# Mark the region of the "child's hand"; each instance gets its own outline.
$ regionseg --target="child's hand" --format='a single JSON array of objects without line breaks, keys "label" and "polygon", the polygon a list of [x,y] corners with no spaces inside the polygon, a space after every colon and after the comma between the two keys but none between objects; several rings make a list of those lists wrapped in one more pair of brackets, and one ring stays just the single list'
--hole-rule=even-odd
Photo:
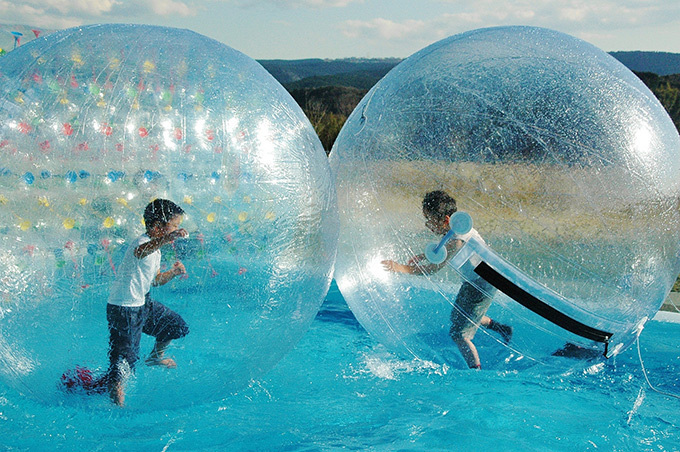
[{"label": "child's hand", "polygon": [[385,270],[391,272],[399,273],[403,273],[404,272],[403,268],[404,266],[392,260],[384,260],[380,262]]},{"label": "child's hand", "polygon": [[170,237],[173,241],[177,238],[185,238],[189,236],[188,232],[183,228],[181,228],[176,230],[169,234]]},{"label": "child's hand", "polygon": [[178,261],[176,261],[172,268],[174,276],[181,275],[182,275],[182,279],[187,279],[185,278],[189,276],[186,273],[186,269],[182,262]]}]

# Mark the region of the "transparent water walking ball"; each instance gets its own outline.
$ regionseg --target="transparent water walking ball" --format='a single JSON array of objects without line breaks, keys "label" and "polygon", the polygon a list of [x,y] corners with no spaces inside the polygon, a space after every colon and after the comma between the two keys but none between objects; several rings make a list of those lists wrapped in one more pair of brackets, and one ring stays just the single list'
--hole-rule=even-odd
[{"label": "transparent water walking ball", "polygon": [[152,296],[182,315],[191,333],[169,349],[179,368],[167,370],[144,367],[144,354],[149,352],[154,341],[143,337],[142,358],[128,388],[127,403],[133,408],[162,409],[221,398],[267,372],[298,340],[313,319],[330,284],[337,239],[335,193],[325,153],[309,122],[287,92],[254,60],[222,44],[190,31],[150,26],[102,25],[64,30],[22,46],[0,59],[0,286],[0,376],[9,386],[48,402],[60,401],[59,378],[66,369],[84,365],[95,375],[106,368],[108,336],[106,314],[107,293],[127,244],[144,231],[142,212],[154,198],[170,198],[187,212],[183,225],[191,236],[163,249],[165,268],[181,259],[188,275],[152,291]]},{"label": "transparent water walking ball", "polygon": [[[460,285],[466,281],[494,300],[487,315],[515,329],[507,349],[498,335],[481,327],[474,338],[484,364],[502,366],[513,357],[552,361],[554,352],[577,350],[579,355],[616,355],[631,343],[662,304],[679,272],[680,232],[680,141],[677,130],[656,98],[635,75],[606,53],[581,40],[551,30],[527,27],[499,27],[472,31],[439,41],[401,62],[368,93],[346,122],[331,152],[331,162],[337,180],[341,228],[336,275],[338,285],[353,312],[366,329],[391,348],[424,359],[461,364],[460,357],[449,335],[450,317]],[[380,262],[388,258],[404,263],[441,239],[426,228],[421,206],[425,193],[444,189],[457,200],[458,210],[466,213],[483,240],[470,238],[456,255],[449,254],[441,271],[422,276],[387,273]]]}]

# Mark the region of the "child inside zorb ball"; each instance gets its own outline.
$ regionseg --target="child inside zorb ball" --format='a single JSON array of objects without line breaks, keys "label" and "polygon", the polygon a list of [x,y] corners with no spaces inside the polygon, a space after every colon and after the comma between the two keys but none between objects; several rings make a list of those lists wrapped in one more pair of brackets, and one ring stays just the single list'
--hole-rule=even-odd
[{"label": "child inside zorb ball", "polygon": [[189,331],[187,324],[178,314],[152,298],[149,293],[151,286],[163,286],[175,277],[186,274],[185,266],[178,260],[171,269],[161,272],[161,247],[171,243],[177,238],[185,238],[189,235],[180,225],[184,211],[173,202],[165,199],[156,199],[147,206],[144,213],[146,232],[131,243],[120,266],[109,296],[107,308],[107,319],[109,326],[109,357],[110,365],[106,378],[112,400],[120,406],[124,405],[125,392],[124,388],[127,369],[133,369],[138,358],[141,336],[142,332],[155,338],[155,345],[150,355],[145,361],[147,365],[155,365],[173,368],[177,366],[174,360],[164,356],[165,351],[172,340],[186,336]]},{"label": "child inside zorb ball", "polygon": [[[469,282],[465,281],[461,286],[454,302],[454,306],[451,312],[451,326],[449,332],[452,339],[460,351],[469,368],[481,369],[481,363],[478,351],[473,342],[477,328],[481,326],[499,334],[505,343],[509,343],[512,337],[512,327],[495,321],[486,315],[491,303],[495,291],[491,290],[487,293],[482,292]],[[426,226],[436,234],[444,236],[451,230],[449,223],[451,217],[457,210],[455,199],[446,192],[438,190],[426,194],[422,203],[423,214],[426,219]],[[381,261],[386,270],[397,273],[403,273],[419,275],[427,275],[437,272],[446,266],[446,260],[440,263],[432,263],[427,260],[425,253],[414,256],[405,264],[400,264],[391,260]],[[454,255],[470,237],[474,236],[477,240],[484,241],[474,228],[463,235],[458,235],[452,240],[447,240],[447,259]]]}]

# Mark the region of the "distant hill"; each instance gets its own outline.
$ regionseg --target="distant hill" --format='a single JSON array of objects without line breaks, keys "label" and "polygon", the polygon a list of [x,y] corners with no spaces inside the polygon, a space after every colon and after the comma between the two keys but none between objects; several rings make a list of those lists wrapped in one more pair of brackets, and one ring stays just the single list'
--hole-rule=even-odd
[{"label": "distant hill", "polygon": [[634,51],[622,51],[620,52],[610,52],[610,54],[631,70],[637,72],[648,72],[663,76],[663,75],[680,74],[680,54],[676,53],[662,52]]},{"label": "distant hill", "polygon": [[386,73],[393,67],[401,61],[401,59],[392,58],[384,59],[374,59],[348,58],[346,59],[314,59],[292,60],[258,60],[259,63],[279,81],[283,85],[309,78],[316,77],[336,76],[340,74],[360,73],[364,72],[369,73]]},{"label": "distant hill", "polygon": [[323,88],[323,87],[336,86],[368,90],[387,74],[393,66],[372,70],[365,70],[322,76],[314,76],[287,83],[283,83],[283,86],[289,91],[304,89]]},{"label": "distant hill", "polygon": [[[258,60],[262,65],[283,85],[290,91],[335,86],[351,87],[363,90],[368,90],[388,72],[402,60],[397,58],[381,59],[362,59],[351,58],[334,60],[320,59],[290,60]],[[661,76],[673,74],[680,74],[680,53],[631,51],[629,52],[611,52],[610,54],[634,72],[653,73]]]}]

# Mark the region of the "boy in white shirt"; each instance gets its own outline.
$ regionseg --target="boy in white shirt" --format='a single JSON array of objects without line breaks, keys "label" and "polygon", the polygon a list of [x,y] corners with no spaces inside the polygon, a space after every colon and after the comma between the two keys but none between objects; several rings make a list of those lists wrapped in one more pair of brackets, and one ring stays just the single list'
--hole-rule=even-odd
[{"label": "boy in white shirt", "polygon": [[[481,364],[477,350],[472,341],[479,325],[496,332],[500,334],[505,343],[509,342],[512,336],[512,330],[510,326],[499,323],[485,315],[490,306],[492,299],[468,282],[464,281],[455,300],[455,305],[451,313],[451,321],[450,336],[459,349],[468,366],[475,369],[481,369]],[[444,191],[434,191],[426,194],[422,203],[423,214],[426,220],[426,227],[436,234],[444,235],[450,230],[449,221],[451,215],[457,211],[456,200]],[[391,260],[382,261],[383,266],[387,271],[420,275],[434,274],[446,265],[446,261],[440,264],[433,264],[426,260],[424,253],[410,259],[407,264],[400,264]],[[447,242],[447,260],[456,253],[471,236],[483,242],[477,230],[473,229],[463,236],[458,236]]]},{"label": "boy in white shirt", "polygon": [[178,314],[149,297],[150,287],[164,285],[175,277],[186,272],[184,265],[178,260],[169,271],[160,272],[161,253],[160,248],[178,238],[188,236],[187,231],[179,227],[185,212],[173,202],[165,199],[157,199],[147,205],[144,214],[146,233],[138,237],[129,247],[117,272],[116,279],[111,288],[107,306],[107,319],[109,327],[109,359],[110,365],[105,378],[113,402],[120,406],[124,406],[126,368],[133,370],[139,355],[140,341],[142,332],[157,338],[154,347],[146,361],[147,365],[158,365],[170,368],[176,367],[175,361],[170,358],[164,358],[164,352],[171,340],[183,337],[188,333],[188,326]]}]

